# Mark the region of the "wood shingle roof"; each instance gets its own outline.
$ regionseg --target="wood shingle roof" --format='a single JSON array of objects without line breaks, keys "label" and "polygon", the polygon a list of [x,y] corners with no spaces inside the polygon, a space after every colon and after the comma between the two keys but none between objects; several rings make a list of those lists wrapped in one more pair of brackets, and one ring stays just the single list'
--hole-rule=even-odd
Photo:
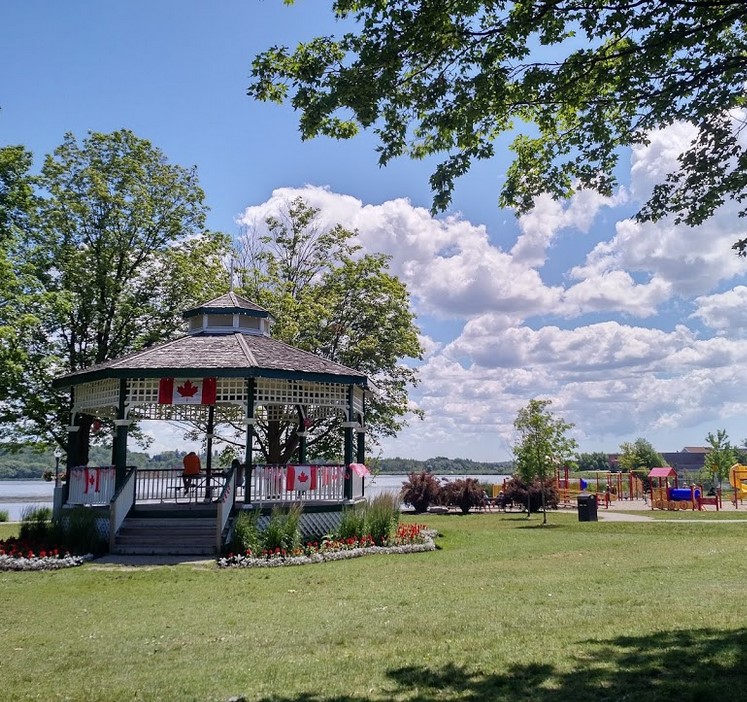
[{"label": "wood shingle roof", "polygon": [[56,387],[68,387],[79,383],[106,378],[163,377],[186,377],[200,375],[222,377],[271,377],[364,385],[369,384],[365,374],[260,334],[244,334],[237,332],[228,334],[202,334],[190,335],[57,378],[52,385]]}]

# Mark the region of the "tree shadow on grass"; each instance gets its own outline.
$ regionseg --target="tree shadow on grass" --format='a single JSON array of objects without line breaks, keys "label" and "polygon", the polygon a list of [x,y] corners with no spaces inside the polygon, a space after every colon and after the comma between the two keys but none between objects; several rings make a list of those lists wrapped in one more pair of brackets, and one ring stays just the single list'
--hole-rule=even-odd
[{"label": "tree shadow on grass", "polygon": [[409,702],[452,702],[473,701],[514,702],[681,702],[740,702],[747,698],[747,629],[728,631],[700,629],[667,631],[644,637],[619,637],[605,642],[593,641],[579,642],[583,652],[570,659],[561,671],[550,664],[532,663],[503,666],[496,660],[496,670],[482,670],[450,664],[438,669],[422,666],[407,666],[386,671],[391,686],[386,692],[365,697],[325,696],[323,692],[292,697],[276,696],[265,698],[264,702],[350,702],[364,700],[383,702],[394,699]]}]

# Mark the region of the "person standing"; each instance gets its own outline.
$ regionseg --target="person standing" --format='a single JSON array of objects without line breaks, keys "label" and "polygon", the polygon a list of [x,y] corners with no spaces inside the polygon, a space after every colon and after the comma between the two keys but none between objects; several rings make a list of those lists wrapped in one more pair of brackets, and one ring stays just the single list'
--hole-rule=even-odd
[{"label": "person standing", "polygon": [[187,494],[192,485],[192,481],[201,471],[201,464],[199,456],[194,451],[190,451],[183,459],[183,471],[184,493]]}]

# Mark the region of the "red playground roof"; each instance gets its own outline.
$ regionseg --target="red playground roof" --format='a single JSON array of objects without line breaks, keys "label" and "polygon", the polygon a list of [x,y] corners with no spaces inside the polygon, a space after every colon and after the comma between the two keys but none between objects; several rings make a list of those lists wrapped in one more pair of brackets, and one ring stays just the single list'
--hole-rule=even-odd
[{"label": "red playground roof", "polygon": [[674,477],[678,476],[674,468],[667,466],[654,468],[650,471],[648,478],[656,477],[665,478]]}]

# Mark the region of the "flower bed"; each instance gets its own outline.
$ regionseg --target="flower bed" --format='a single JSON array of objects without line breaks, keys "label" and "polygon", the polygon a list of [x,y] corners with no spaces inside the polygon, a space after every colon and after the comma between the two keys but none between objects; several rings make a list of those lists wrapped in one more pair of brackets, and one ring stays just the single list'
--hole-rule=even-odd
[{"label": "flower bed", "polygon": [[320,542],[309,542],[299,549],[289,552],[278,548],[271,552],[265,551],[255,555],[249,550],[244,554],[230,554],[217,560],[220,567],[247,568],[261,568],[311,564],[359,557],[375,554],[398,554],[422,552],[436,550],[434,539],[436,533],[420,525],[398,525],[396,533],[383,544],[377,546],[371,537],[340,539],[324,539]]},{"label": "flower bed", "polygon": [[39,548],[15,538],[11,538],[0,542],[0,571],[38,571],[55,570],[78,566],[92,558],[92,554],[80,555],[72,555],[66,551],[62,551],[56,548],[48,549]]}]

